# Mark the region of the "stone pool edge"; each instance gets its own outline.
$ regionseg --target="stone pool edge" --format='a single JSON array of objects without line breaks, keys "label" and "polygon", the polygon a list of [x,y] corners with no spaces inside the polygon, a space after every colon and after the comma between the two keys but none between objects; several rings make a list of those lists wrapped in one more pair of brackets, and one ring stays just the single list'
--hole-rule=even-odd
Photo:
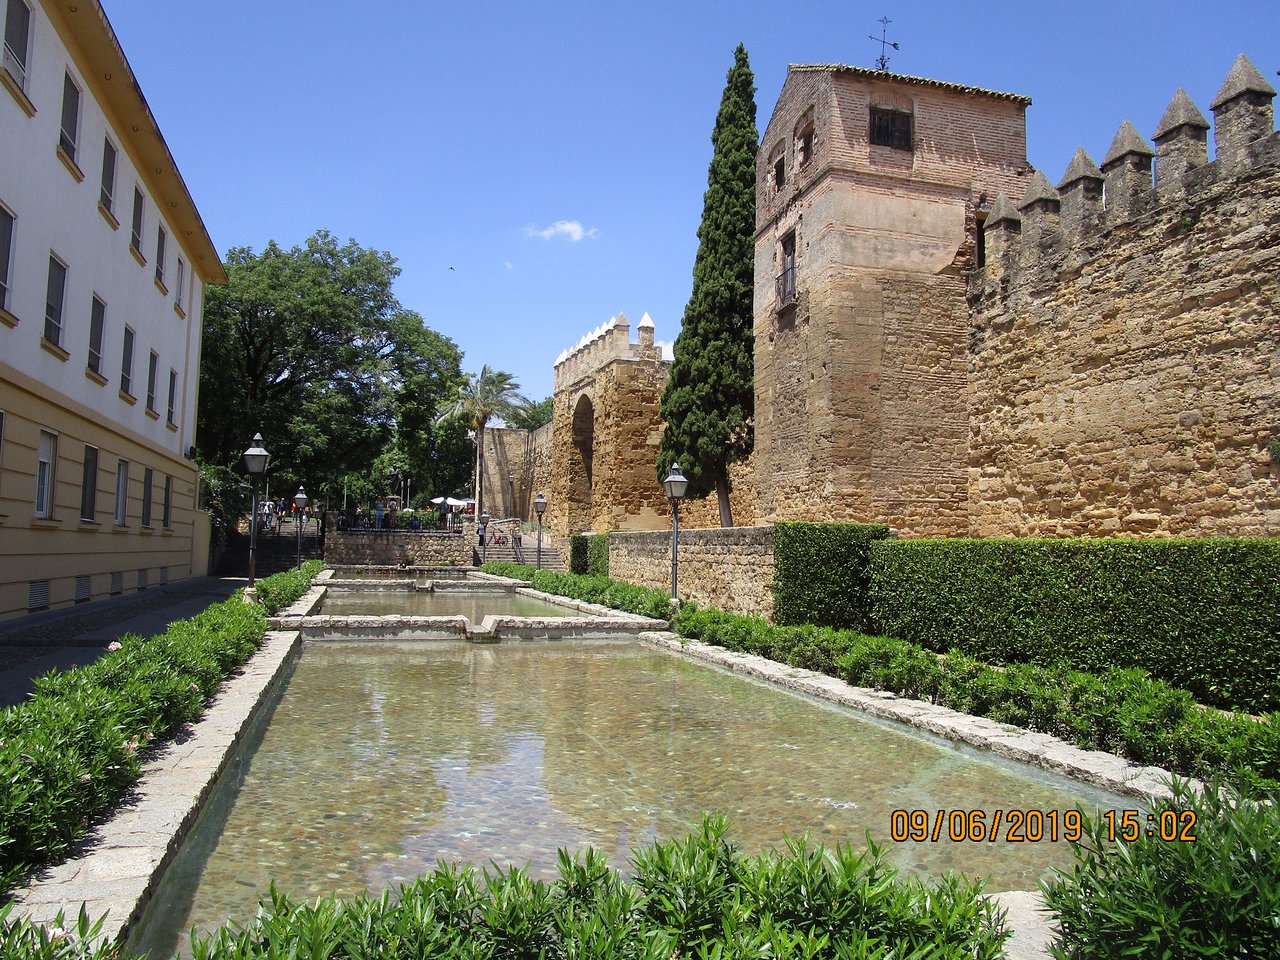
[{"label": "stone pool edge", "polygon": [[[900,722],[945,738],[989,750],[993,753],[1122,795],[1149,800],[1171,797],[1168,783],[1173,774],[1162,768],[1136,765],[1113,754],[1082,749],[1057,738],[884,691],[858,687],[828,675],[685,638],[670,632],[643,632],[637,637],[641,642],[880,718]],[[1053,937],[1051,914],[1038,891],[1007,891],[986,895],[1006,910],[1006,923],[1013,934],[1005,946],[1004,960],[1039,960],[1050,957],[1048,946]],[[1196,789],[1203,787],[1198,781],[1189,780]]]},{"label": "stone pool edge", "polygon": [[60,911],[69,930],[83,906],[91,921],[103,916],[100,940],[124,943],[131,928],[141,917],[159,883],[266,698],[289,667],[302,642],[298,631],[268,630],[259,649],[236,675],[226,680],[201,719],[156,751],[143,765],[141,777],[111,817],[94,828],[75,848],[76,854],[62,863],[41,871],[31,883],[13,892],[11,916],[49,925]]}]

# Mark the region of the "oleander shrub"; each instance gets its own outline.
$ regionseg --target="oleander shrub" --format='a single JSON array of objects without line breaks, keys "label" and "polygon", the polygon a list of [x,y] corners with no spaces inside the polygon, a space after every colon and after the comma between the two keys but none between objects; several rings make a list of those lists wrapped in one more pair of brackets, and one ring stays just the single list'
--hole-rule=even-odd
[{"label": "oleander shrub", "polygon": [[1254,713],[1280,708],[1280,538],[1045,539],[881,541],[870,544],[870,606],[873,631],[905,639],[937,652],[960,651],[990,664],[1062,663],[1097,674],[1116,666],[1137,668],[1191,694],[1202,703]]},{"label": "oleander shrub", "polygon": [[867,630],[869,626],[868,599],[870,544],[890,536],[890,528],[882,525],[792,522],[779,522],[772,528],[775,566],[774,595],[774,621],[783,625],[813,624]]},{"label": "oleander shrub", "polygon": [[513,579],[522,580],[527,582],[531,580],[536,569],[535,565],[529,564],[518,564],[513,562],[499,561],[492,561],[485,564],[480,568],[482,572]]},{"label": "oleander shrub", "polygon": [[11,918],[12,904],[0,905],[0,956],[7,960],[120,960],[123,952],[118,945],[101,942],[99,935],[106,915],[91,922],[82,904],[76,921],[68,921],[61,911],[49,924],[39,924]]},{"label": "oleander shrub", "polygon": [[[236,596],[191,618],[171,623],[165,632],[150,638],[128,636],[92,664],[38,678],[30,698],[0,713],[0,891],[10,891],[40,866],[57,861],[91,826],[110,811],[139,776],[143,755],[201,716],[222,682],[245,662],[260,645],[266,630],[265,610]],[[304,593],[310,577],[304,572],[280,574],[259,581],[258,586],[282,606]]]},{"label": "oleander shrub", "polygon": [[255,585],[259,601],[266,610],[269,616],[273,616],[302,596],[308,589],[312,580],[323,568],[323,562],[318,560],[307,560],[299,569],[283,572],[257,581]]},{"label": "oleander shrub", "polygon": [[296,902],[275,890],[244,929],[232,926],[192,939],[192,960],[265,960],[276,957],[414,958],[565,958],[569,960],[668,960],[672,957],[883,960],[996,960],[1008,935],[1001,910],[981,893],[981,884],[953,875],[931,881],[900,878],[876,846],[858,854],[843,846],[831,851],[801,840],[789,841],[781,852],[749,857],[727,839],[724,818],[708,816],[691,835],[642,847],[634,854],[630,880],[609,866],[604,855],[590,848],[572,855],[561,850],[557,881],[531,880],[521,868],[443,865],[392,894]]},{"label": "oleander shrub", "polygon": [[1215,780],[1201,796],[1184,782],[1174,782],[1172,798],[1152,803],[1129,820],[1085,817],[1085,835],[1074,846],[1075,866],[1041,885],[1046,903],[1057,915],[1051,955],[1059,960],[1109,960],[1116,957],[1153,957],[1258,958],[1280,955],[1280,790],[1236,789]]}]

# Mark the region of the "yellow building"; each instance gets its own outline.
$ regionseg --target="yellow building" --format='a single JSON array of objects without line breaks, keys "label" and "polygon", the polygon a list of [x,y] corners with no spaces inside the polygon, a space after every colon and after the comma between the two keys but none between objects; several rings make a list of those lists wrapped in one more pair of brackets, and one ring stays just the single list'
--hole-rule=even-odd
[{"label": "yellow building", "polygon": [[98,0],[0,0],[4,34],[0,100],[0,619],[136,590],[207,572],[208,516],[198,509],[198,481],[193,458],[204,284],[227,282],[220,259]]}]

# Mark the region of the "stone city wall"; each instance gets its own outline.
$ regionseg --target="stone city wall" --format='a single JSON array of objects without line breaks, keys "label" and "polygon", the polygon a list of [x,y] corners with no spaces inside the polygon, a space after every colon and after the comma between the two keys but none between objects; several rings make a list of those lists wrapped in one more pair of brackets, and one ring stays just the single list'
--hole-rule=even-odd
[{"label": "stone city wall", "polygon": [[[682,525],[679,536],[678,557],[678,593],[681,598],[728,611],[771,618],[773,609],[772,589],[774,576],[773,527],[767,526],[703,529],[685,529]],[[669,589],[671,584],[671,534],[669,530],[652,532],[615,532],[609,535],[609,568],[611,577],[632,583],[662,589]]]},{"label": "stone city wall", "polygon": [[1003,197],[987,222],[987,265],[972,287],[977,303],[972,344],[969,492],[973,535],[1274,535],[1280,533],[1280,471],[1266,447],[1280,432],[1280,398],[1276,379],[1280,341],[1280,137],[1273,133],[1271,105],[1264,80],[1239,60],[1215,104],[1217,158],[1206,163],[1206,121],[1181,90],[1155,135],[1155,151],[1126,123],[1100,169],[1080,150],[1057,190],[1041,179],[1016,208]]},{"label": "stone city wall", "polygon": [[325,563],[332,565],[395,565],[403,562],[410,565],[447,566],[468,566],[472,564],[475,535],[401,531],[376,531],[340,532],[330,526],[325,535]]}]

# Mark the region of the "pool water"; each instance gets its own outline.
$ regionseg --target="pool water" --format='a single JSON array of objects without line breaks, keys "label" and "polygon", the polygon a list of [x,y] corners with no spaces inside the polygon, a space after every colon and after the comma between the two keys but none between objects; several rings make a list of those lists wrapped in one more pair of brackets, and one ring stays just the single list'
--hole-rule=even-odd
[{"label": "pool water", "polygon": [[316,613],[320,615],[347,616],[384,616],[388,615],[427,616],[461,615],[476,625],[488,614],[521,617],[563,617],[584,616],[579,610],[513,592],[473,590],[411,591],[380,591],[355,589],[329,588]]},{"label": "pool water", "polygon": [[[624,869],[635,845],[684,833],[707,811],[728,814],[733,837],[752,853],[807,831],[824,845],[888,843],[895,809],[983,809],[1056,811],[1117,805],[1112,796],[987,754],[727,673],[634,642],[560,641],[511,644],[308,644],[260,739],[248,738],[243,760],[224,781],[161,887],[133,946],[167,958],[193,924],[205,930],[229,918],[247,923],[271,882],[298,898],[393,888],[445,860],[526,864],[535,877],[555,877],[556,849],[594,845]],[[1067,843],[955,843],[892,843],[891,859],[911,874],[937,874],[952,868],[990,878],[989,890],[1030,889],[1052,868],[1072,862]]]}]

